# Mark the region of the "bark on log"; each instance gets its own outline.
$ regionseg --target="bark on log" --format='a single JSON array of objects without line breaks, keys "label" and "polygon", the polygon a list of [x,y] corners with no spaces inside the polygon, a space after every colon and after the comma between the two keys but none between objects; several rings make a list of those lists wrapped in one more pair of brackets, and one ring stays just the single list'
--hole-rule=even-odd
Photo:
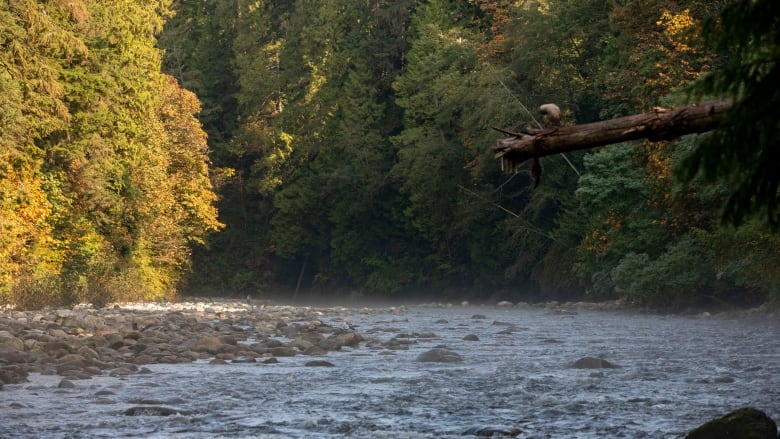
[{"label": "bark on log", "polygon": [[526,160],[574,150],[586,149],[626,141],[646,138],[652,141],[670,140],[687,134],[700,133],[715,129],[719,124],[725,112],[733,106],[733,100],[719,100],[676,107],[670,109],[656,108],[652,112],[592,123],[516,133],[498,130],[513,136],[509,138],[499,139],[494,147],[495,158],[500,159],[504,170],[512,170]]}]

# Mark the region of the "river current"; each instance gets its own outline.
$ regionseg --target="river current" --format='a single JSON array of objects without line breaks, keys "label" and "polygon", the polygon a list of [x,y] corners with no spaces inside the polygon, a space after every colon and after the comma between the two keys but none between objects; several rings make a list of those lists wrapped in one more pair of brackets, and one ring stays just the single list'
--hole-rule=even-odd
[{"label": "river current", "polygon": [[[630,312],[465,306],[411,306],[382,308],[322,308],[322,319],[351,323],[367,342],[320,357],[336,367],[305,367],[312,357],[300,356],[281,358],[278,364],[209,364],[208,360],[187,364],[148,364],[151,372],[118,378],[104,376],[75,381],[75,389],[57,388],[61,377],[32,374],[27,383],[6,386],[0,393],[0,438],[96,438],[105,437],[192,438],[235,437],[280,438],[334,438],[341,437],[408,438],[464,437],[502,432],[524,438],[677,438],[705,421],[744,406],[754,406],[780,421],[780,321],[766,317],[658,316]],[[433,347],[445,347],[463,356],[462,363],[425,363],[416,361],[417,356]],[[571,364],[585,356],[604,358],[620,367],[612,369],[575,369]],[[127,416],[128,409],[140,406],[173,408],[174,413]],[[400,336],[408,341],[408,349],[389,350],[378,342]],[[478,336],[476,341],[463,340],[469,333]]]}]

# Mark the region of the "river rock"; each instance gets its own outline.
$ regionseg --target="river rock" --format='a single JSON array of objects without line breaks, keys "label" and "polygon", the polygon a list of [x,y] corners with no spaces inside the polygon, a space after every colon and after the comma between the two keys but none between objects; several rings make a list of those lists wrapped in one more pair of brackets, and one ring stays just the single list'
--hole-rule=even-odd
[{"label": "river rock", "polygon": [[266,351],[271,354],[275,357],[291,357],[296,355],[296,349],[288,346],[278,346],[280,347],[275,347],[267,349]]},{"label": "river rock", "polygon": [[0,364],[20,364],[33,362],[35,360],[35,356],[29,352],[13,350],[3,349],[0,348]]},{"label": "river rock", "polygon": [[485,428],[476,427],[468,429],[461,434],[464,436],[486,437],[491,438],[516,437],[523,432],[517,428],[507,429],[493,428],[489,427]]},{"label": "river rock", "polygon": [[58,385],[58,388],[63,389],[71,389],[77,387],[74,383],[69,380],[65,379],[62,379]]},{"label": "river rock", "polygon": [[452,351],[446,349],[440,348],[434,348],[420,354],[416,359],[416,361],[421,362],[444,362],[442,363],[460,362],[463,360],[460,355]]},{"label": "river rock", "polygon": [[734,411],[722,417],[710,421],[691,431],[686,435],[686,439],[719,439],[723,438],[738,439],[778,439],[776,423],[761,411],[751,407],[746,407]]},{"label": "river rock", "polygon": [[27,381],[28,372],[25,367],[14,365],[0,367],[0,384],[15,384]]},{"label": "river rock", "polygon": [[24,341],[16,337],[9,335],[0,335],[0,351],[5,349],[15,351],[23,351],[25,347]]},{"label": "river rock", "polygon": [[187,412],[183,412],[179,410],[172,408],[160,406],[137,406],[127,409],[124,413],[125,416],[169,416],[179,414],[187,414]]},{"label": "river rock", "polygon": [[590,369],[613,368],[617,368],[618,366],[613,364],[606,360],[600,358],[590,357],[583,357],[573,363],[572,367],[578,369]]},{"label": "river rock", "polygon": [[477,335],[473,334],[469,334],[463,337],[464,342],[465,341],[479,341],[479,337]]},{"label": "river rock", "polygon": [[303,354],[309,356],[319,356],[326,355],[327,351],[316,345],[314,345],[310,347],[303,351]]},{"label": "river rock", "polygon": [[335,334],[320,342],[318,345],[324,349],[329,350],[338,350],[344,347],[353,347],[358,345],[363,339],[363,337],[356,333],[352,332],[346,332],[348,333]]},{"label": "river rock", "polygon": [[207,352],[210,354],[214,355],[220,352],[220,351],[225,344],[220,337],[210,336],[202,337],[194,344],[193,351],[200,352]]},{"label": "river rock", "polygon": [[291,347],[297,348],[302,351],[306,350],[316,345],[312,342],[302,337],[299,337],[287,344]]},{"label": "river rock", "polygon": [[109,377],[120,377],[135,374],[139,369],[134,365],[127,365],[118,367],[109,372]]},{"label": "river rock", "polygon": [[324,360],[313,360],[305,363],[305,366],[310,367],[335,367],[335,365],[334,364]]}]

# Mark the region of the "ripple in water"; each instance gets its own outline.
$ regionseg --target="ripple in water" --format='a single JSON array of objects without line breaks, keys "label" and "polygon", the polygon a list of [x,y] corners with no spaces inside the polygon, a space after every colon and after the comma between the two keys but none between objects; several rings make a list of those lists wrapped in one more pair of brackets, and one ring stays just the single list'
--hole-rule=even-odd
[{"label": "ripple in water", "polygon": [[[0,438],[133,437],[184,438],[239,437],[272,438],[333,438],[338,437],[415,438],[485,436],[489,434],[524,437],[608,437],[653,438],[680,437],[707,419],[750,404],[780,421],[780,330],[777,322],[762,320],[697,319],[586,311],[552,315],[537,309],[411,307],[403,314],[344,310],[368,339],[361,347],[329,353],[325,358],[336,367],[314,368],[303,366],[311,357],[282,357],[277,365],[260,363],[212,365],[205,361],[186,364],[148,366],[154,373],[117,378],[103,376],[77,381],[74,389],[58,389],[60,377],[32,375],[29,383],[6,386],[0,394]],[[433,347],[445,347],[463,356],[462,363],[419,363],[414,358]],[[621,367],[613,369],[573,369],[572,362],[587,356],[603,358]],[[390,352],[379,344],[401,334],[409,342]],[[477,335],[478,341],[462,340],[467,333]]]}]

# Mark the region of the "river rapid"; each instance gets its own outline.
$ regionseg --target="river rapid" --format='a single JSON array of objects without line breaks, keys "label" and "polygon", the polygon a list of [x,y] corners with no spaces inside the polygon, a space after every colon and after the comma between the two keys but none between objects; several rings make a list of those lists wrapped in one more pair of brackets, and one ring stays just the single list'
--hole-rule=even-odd
[{"label": "river rapid", "polygon": [[[390,307],[317,307],[323,320],[352,327],[366,339],[357,346],[346,347],[317,358],[332,363],[334,367],[306,367],[312,356],[280,357],[278,364],[246,363],[213,364],[207,359],[181,364],[148,364],[148,372],[119,377],[101,375],[75,382],[74,388],[59,388],[61,376],[31,374],[26,382],[6,386],[0,393],[0,438],[107,438],[128,437],[171,438],[254,437],[261,438],[335,438],[339,437],[414,438],[487,436],[491,434],[527,438],[677,438],[708,420],[744,406],[753,406],[780,422],[780,323],[776,316],[661,316],[622,311],[602,311],[562,307],[510,307],[429,305]],[[415,361],[419,355],[438,346],[460,354],[462,362],[432,363]],[[620,367],[599,369],[576,369],[572,363],[583,357],[600,357]],[[389,350],[387,340],[404,340]]]}]

